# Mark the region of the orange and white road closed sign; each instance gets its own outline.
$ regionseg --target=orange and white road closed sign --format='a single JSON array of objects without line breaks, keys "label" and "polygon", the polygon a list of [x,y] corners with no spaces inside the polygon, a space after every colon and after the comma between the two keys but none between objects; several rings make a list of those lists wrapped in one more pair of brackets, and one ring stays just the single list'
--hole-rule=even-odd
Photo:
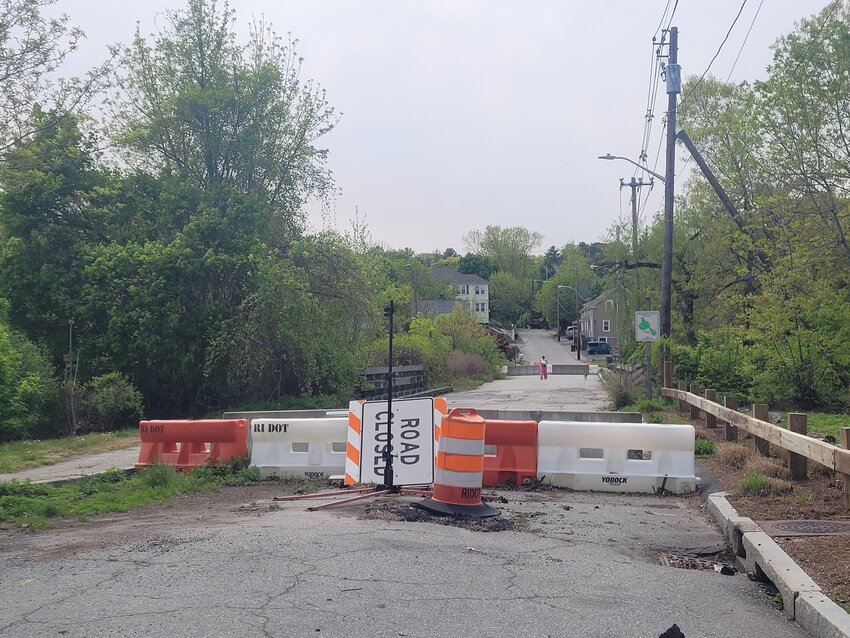
[{"label": "orange and white road closed sign", "polygon": [[[428,485],[434,482],[434,444],[435,406],[433,397],[412,399],[396,399],[392,401],[393,413],[391,430],[393,463],[393,484],[398,486],[411,485]],[[389,445],[390,421],[386,401],[352,403],[352,409],[359,408],[360,434],[359,448],[360,472],[359,483],[385,484],[386,460],[383,455]]]}]

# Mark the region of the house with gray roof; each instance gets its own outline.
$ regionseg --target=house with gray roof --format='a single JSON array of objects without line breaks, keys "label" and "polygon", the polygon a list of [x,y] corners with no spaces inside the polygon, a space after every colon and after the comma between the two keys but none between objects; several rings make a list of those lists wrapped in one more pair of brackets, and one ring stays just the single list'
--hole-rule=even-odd
[{"label": "house with gray roof", "polygon": [[431,275],[436,281],[448,281],[455,287],[456,293],[455,299],[463,303],[477,319],[481,323],[489,323],[489,312],[490,308],[489,297],[489,283],[480,276],[473,274],[464,274],[447,267],[436,267],[431,270]]},{"label": "house with gray roof", "polygon": [[618,333],[618,302],[615,291],[606,291],[582,306],[580,314],[580,331],[583,348],[588,341],[599,341],[611,343],[612,349],[620,347],[620,337]]}]

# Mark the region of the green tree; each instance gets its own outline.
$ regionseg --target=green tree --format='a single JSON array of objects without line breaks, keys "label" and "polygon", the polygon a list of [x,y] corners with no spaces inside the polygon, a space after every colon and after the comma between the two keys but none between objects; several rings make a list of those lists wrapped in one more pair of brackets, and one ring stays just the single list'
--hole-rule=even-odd
[{"label": "green tree", "polygon": [[[35,137],[62,123],[66,117],[74,117],[87,102],[104,87],[111,65],[111,61],[91,71],[85,79],[59,79],[59,71],[67,56],[76,49],[84,34],[80,29],[72,26],[66,14],[48,18],[41,11],[56,4],[56,0],[0,0],[0,155],[4,155],[13,148],[21,148]],[[42,110],[38,105],[45,108],[41,118],[32,118],[33,109]]]},{"label": "green tree", "polygon": [[554,246],[550,246],[547,250],[543,257],[542,263],[538,273],[539,277],[545,280],[554,275],[558,272],[559,267],[563,260],[563,257],[560,250]]},{"label": "green tree", "polygon": [[464,236],[464,242],[469,250],[487,257],[494,265],[496,270],[510,273],[520,279],[532,277],[532,260],[531,253],[541,246],[543,237],[540,233],[521,227],[513,227],[487,226],[484,231],[476,230],[470,232]]},{"label": "green tree", "polygon": [[58,383],[49,360],[38,346],[10,328],[4,319],[0,323],[0,442],[24,438],[56,435],[59,431],[57,416]]},{"label": "green tree", "polygon": [[486,280],[490,279],[491,275],[495,272],[496,268],[492,261],[487,257],[480,254],[470,252],[461,257],[457,269],[459,273],[466,274],[474,274],[479,276]]},{"label": "green tree", "polygon": [[490,317],[492,321],[507,326],[520,323],[523,315],[529,312],[531,305],[531,279],[523,280],[512,273],[506,272],[496,272],[491,276],[489,288],[490,302]]},{"label": "green tree", "polygon": [[308,198],[328,192],[332,180],[325,166],[326,152],[315,144],[337,121],[320,88],[301,78],[301,62],[291,42],[285,44],[264,22],[253,22],[247,46],[239,45],[234,30],[234,13],[226,7],[219,9],[215,0],[190,0],[185,10],[167,11],[164,26],[150,42],[138,30],[132,44],[124,49],[122,73],[117,82],[121,90],[112,113],[119,141],[137,165],[160,174],[175,174],[191,181],[198,188],[216,197],[219,210],[226,214],[232,192],[257,195],[284,232],[299,224],[302,205]]},{"label": "green tree", "polygon": [[55,115],[36,110],[32,125],[38,132],[30,143],[12,150],[0,167],[0,221],[3,231],[0,262],[4,275],[0,280],[0,293],[10,301],[9,318],[13,325],[35,340],[45,340],[57,365],[66,351],[68,322],[76,317],[87,251],[91,246],[106,240],[107,229],[98,206],[110,178],[96,167],[96,139],[82,133],[75,117],[66,117],[54,126]]}]

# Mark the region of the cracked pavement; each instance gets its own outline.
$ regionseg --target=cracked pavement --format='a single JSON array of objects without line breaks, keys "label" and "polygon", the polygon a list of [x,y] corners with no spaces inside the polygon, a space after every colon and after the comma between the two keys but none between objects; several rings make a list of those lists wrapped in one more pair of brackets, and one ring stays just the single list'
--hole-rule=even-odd
[{"label": "cracked pavement", "polygon": [[[0,637],[151,638],[351,636],[494,637],[656,638],[676,622],[687,638],[800,637],[807,635],[770,604],[768,593],[745,576],[662,567],[656,563],[657,553],[710,554],[724,548],[723,539],[697,499],[591,493],[504,491],[508,502],[495,505],[514,523],[513,531],[478,531],[428,522],[397,522],[365,515],[367,502],[333,510],[307,513],[305,502],[270,503],[281,486],[264,485],[172,499],[165,506],[100,517],[32,535],[14,530],[0,533]],[[450,395],[450,405],[563,410],[599,410],[607,400],[598,378],[562,375],[543,383],[534,377],[517,377],[490,383],[477,390]],[[526,339],[531,352],[545,352],[554,363],[557,351],[542,331]]]},{"label": "cracked pavement", "polygon": [[[497,505],[522,531],[482,532],[424,522],[401,522],[360,518],[368,504],[354,504],[338,510],[305,512],[305,502],[259,503],[250,508],[229,508],[216,518],[194,516],[172,523],[166,510],[135,523],[132,514],[33,535],[16,534],[3,538],[0,547],[0,636],[130,637],[285,636],[558,636],[655,638],[676,622],[688,637],[729,638],[743,636],[799,637],[807,635],[771,606],[765,590],[745,577],[663,567],[654,562],[657,552],[712,553],[723,547],[721,536],[700,510],[699,500],[552,491],[538,492],[500,491],[510,502]],[[74,545],[96,523],[100,534],[98,546]]]}]

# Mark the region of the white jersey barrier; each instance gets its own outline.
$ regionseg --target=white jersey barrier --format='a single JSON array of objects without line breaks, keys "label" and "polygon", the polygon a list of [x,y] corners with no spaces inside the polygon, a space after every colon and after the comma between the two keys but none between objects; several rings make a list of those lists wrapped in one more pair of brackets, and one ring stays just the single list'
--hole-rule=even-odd
[{"label": "white jersey barrier", "polygon": [[541,421],[538,427],[538,479],[549,484],[577,490],[590,490],[629,493],[656,493],[663,490],[678,494],[694,491],[699,480],[695,475],[694,451],[695,431],[692,425],[600,423]]},{"label": "white jersey barrier", "polygon": [[251,442],[251,465],[259,467],[263,477],[328,479],[333,478],[344,478],[348,419],[344,417],[332,418],[305,418],[283,419],[261,418],[252,420],[249,438]]}]

